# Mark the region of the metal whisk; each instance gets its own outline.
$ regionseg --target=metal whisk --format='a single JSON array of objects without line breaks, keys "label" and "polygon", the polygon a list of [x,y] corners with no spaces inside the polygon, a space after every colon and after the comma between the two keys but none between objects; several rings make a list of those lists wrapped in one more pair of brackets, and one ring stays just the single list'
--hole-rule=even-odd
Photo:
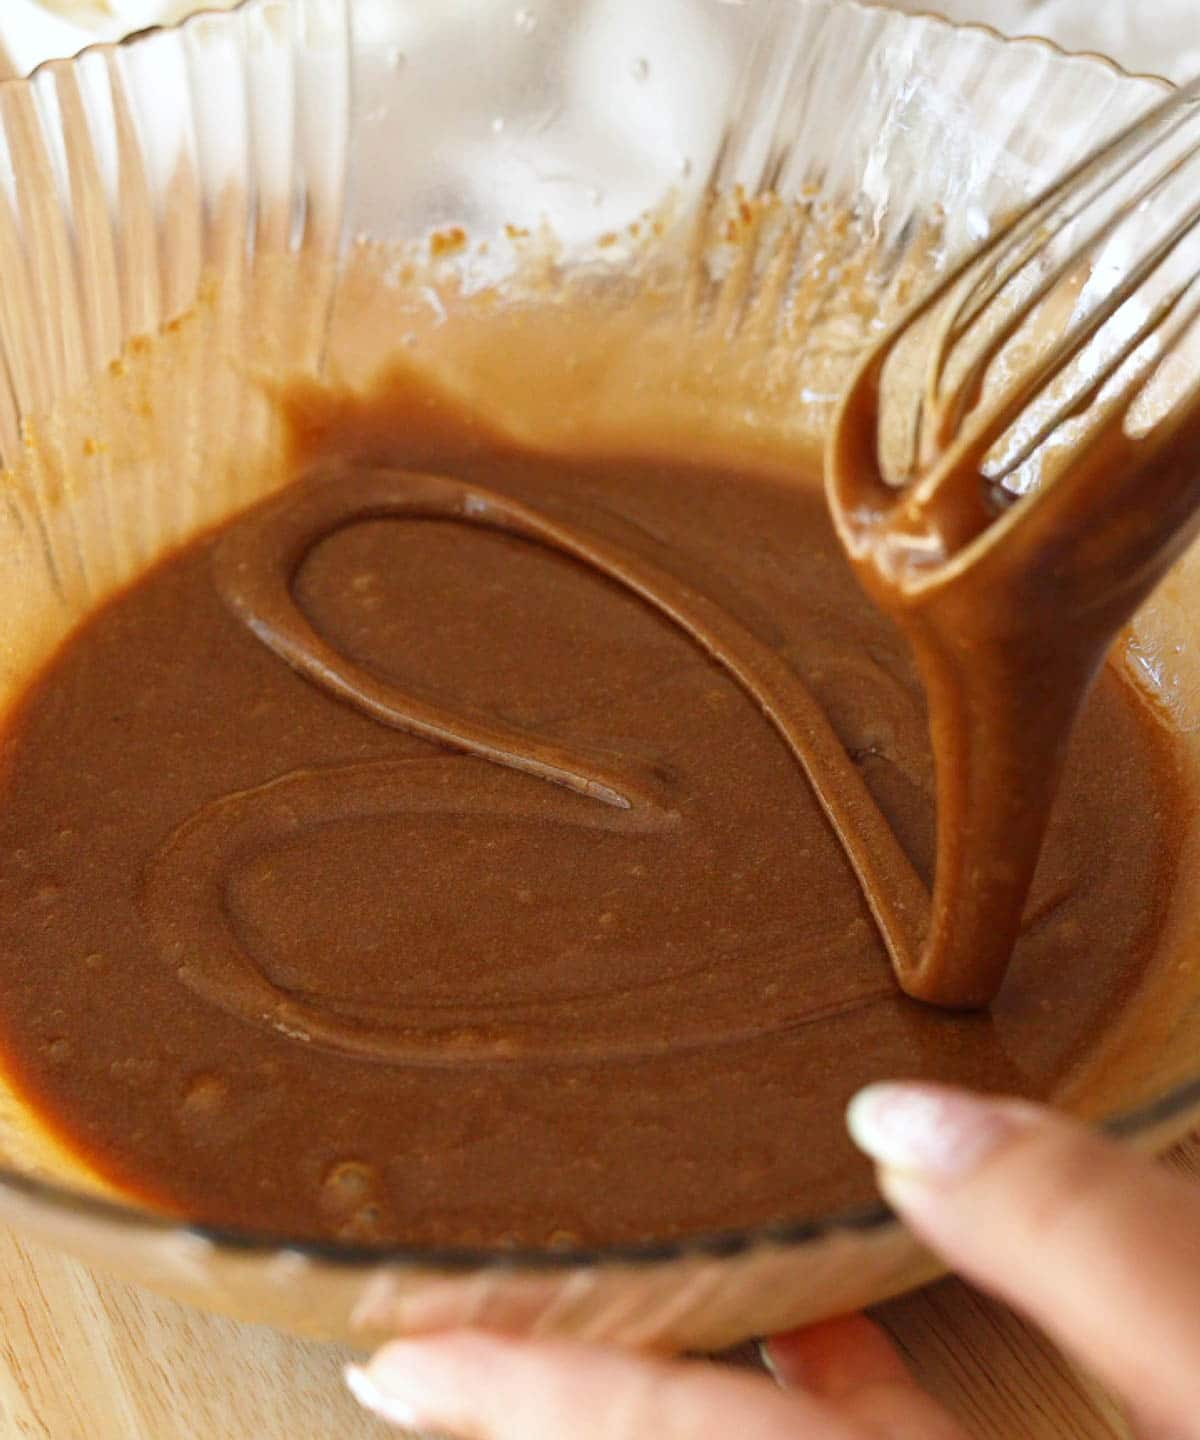
[{"label": "metal whisk", "polygon": [[932,906],[920,922],[884,935],[902,986],[921,999],[958,1007],[987,1004],[1000,987],[1016,939],[1074,717],[1115,636],[1200,526],[1200,78],[1098,149],[993,235],[866,357],[842,403],[828,452],[827,487],[835,524],[864,583],[897,618],[913,642],[929,695],[938,795],[938,850]]}]

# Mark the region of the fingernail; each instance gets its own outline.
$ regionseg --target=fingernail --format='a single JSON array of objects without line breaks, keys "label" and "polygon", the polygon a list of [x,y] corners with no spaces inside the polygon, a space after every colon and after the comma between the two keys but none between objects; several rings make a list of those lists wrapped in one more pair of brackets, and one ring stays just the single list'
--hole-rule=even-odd
[{"label": "fingernail", "polygon": [[806,1382],[810,1368],[795,1346],[788,1347],[789,1335],[778,1335],[759,1342],[758,1349],[761,1361],[768,1374],[780,1389],[790,1390],[807,1388]]},{"label": "fingernail", "polygon": [[419,1422],[417,1411],[408,1398],[396,1392],[391,1384],[384,1385],[369,1369],[355,1365],[346,1365],[344,1372],[346,1384],[357,1401],[365,1408],[391,1424],[405,1429],[418,1429]]},{"label": "fingernail", "polygon": [[1009,1102],[998,1102],[956,1090],[921,1084],[888,1083],[872,1085],[857,1093],[847,1109],[847,1125],[854,1142],[881,1166],[930,1181],[963,1179],[1020,1128],[1018,1109]]},{"label": "fingernail", "polygon": [[758,1341],[757,1349],[761,1363],[773,1381],[781,1388],[786,1388],[787,1383],[775,1356],[772,1341],[768,1340]]}]

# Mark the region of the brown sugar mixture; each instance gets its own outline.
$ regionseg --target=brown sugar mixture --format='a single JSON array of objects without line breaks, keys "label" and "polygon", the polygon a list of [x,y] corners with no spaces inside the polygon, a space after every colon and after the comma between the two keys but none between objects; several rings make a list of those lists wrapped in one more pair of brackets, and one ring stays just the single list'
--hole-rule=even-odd
[{"label": "brown sugar mixture", "polygon": [[816,474],[785,483],[752,473],[627,459],[555,461],[456,435],[447,419],[443,446],[315,465],[280,495],[172,555],[88,620],[51,663],[7,722],[0,822],[0,1050],[19,1090],[64,1140],[113,1182],[190,1218],[287,1235],[442,1243],[618,1242],[739,1227],[869,1202],[874,1187],[841,1126],[844,1101],[871,1078],[912,1075],[1050,1097],[1078,1073],[1153,956],[1172,876],[1174,754],[1155,713],[1112,668],[1102,674],[1075,732],[1011,969],[990,1013],[943,1014],[899,993],[873,912],[836,829],[842,819],[888,826],[925,886],[934,856],[933,768],[922,687],[905,642],[860,590],[833,532]]}]

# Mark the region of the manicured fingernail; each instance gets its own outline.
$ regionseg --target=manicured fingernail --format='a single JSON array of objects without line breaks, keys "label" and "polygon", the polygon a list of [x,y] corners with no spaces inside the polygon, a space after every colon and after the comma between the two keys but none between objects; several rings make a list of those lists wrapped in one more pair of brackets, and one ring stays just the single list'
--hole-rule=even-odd
[{"label": "manicured fingernail", "polygon": [[886,1083],[869,1086],[853,1097],[847,1112],[847,1127],[856,1144],[883,1167],[931,1181],[960,1179],[970,1173],[1020,1128],[1018,1110],[1009,1102],[998,1102],[959,1091],[921,1084]]},{"label": "manicured fingernail", "polygon": [[759,1341],[757,1348],[761,1362],[768,1373],[778,1386],[785,1389],[788,1383],[776,1359],[772,1340]]},{"label": "manicured fingernail", "polygon": [[416,1409],[407,1397],[397,1392],[390,1383],[385,1385],[368,1369],[354,1365],[347,1365],[344,1371],[346,1384],[357,1401],[365,1408],[391,1424],[402,1428],[416,1429],[420,1423]]}]

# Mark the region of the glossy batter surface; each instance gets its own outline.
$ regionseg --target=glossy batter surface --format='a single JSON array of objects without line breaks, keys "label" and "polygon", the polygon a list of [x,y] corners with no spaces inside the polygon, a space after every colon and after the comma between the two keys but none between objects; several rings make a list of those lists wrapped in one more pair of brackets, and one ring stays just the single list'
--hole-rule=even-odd
[{"label": "glossy batter surface", "polygon": [[288,1234],[456,1243],[615,1241],[721,1229],[869,1202],[872,1180],[842,1134],[843,1102],[869,1078],[913,1074],[1045,1096],[1082,1063],[1151,955],[1171,876],[1171,752],[1150,710],[1110,672],[1102,676],[1077,730],[1009,981],[989,1015],[943,1015],[900,996],[863,891],[803,762],[826,731],[839,742],[846,803],[863,784],[926,884],[933,857],[932,767],[921,688],[905,643],[862,594],[835,540],[816,481],[785,486],[735,473],[625,462],[561,464],[500,454],[444,464],[427,484],[400,473],[408,456],[390,452],[385,468],[325,470],[165,562],[96,615],[61,652],[8,722],[0,817],[0,1045],[22,1092],[107,1176],[190,1217]]}]

